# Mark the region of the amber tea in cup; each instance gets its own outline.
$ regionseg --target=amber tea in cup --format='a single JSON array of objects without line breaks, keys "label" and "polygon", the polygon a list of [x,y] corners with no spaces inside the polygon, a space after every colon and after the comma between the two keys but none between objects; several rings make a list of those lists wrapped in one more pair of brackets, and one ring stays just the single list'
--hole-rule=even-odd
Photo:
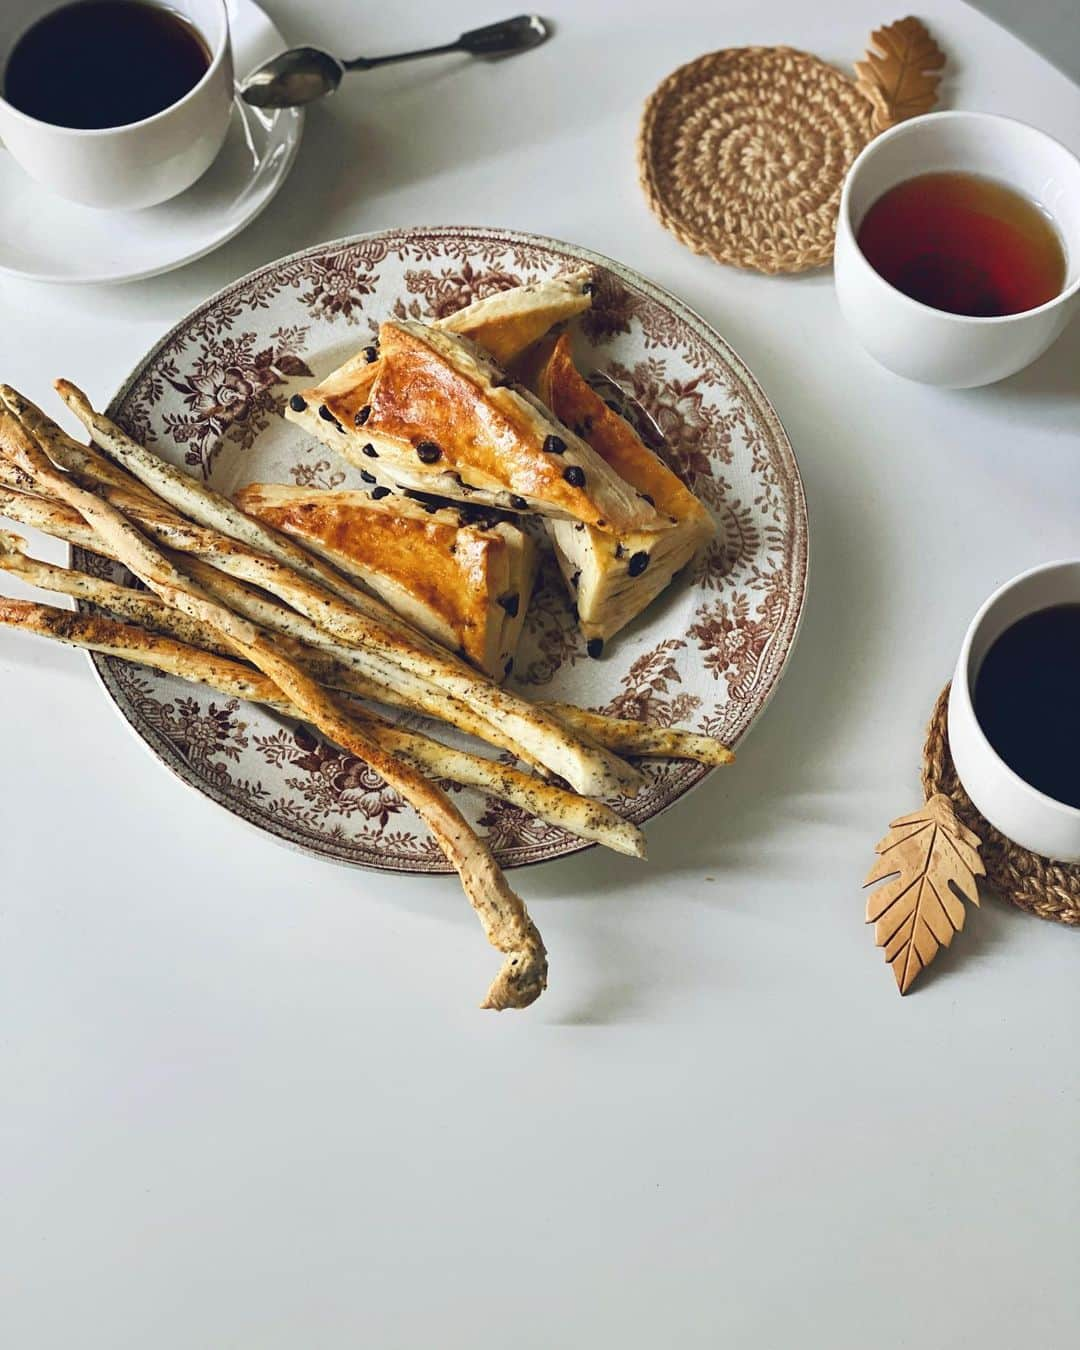
[{"label": "amber tea in cup", "polygon": [[913,299],[939,310],[974,317],[1001,317],[1035,309],[1060,295],[1066,279],[1066,259],[1061,240],[1051,219],[1030,199],[995,179],[965,172],[939,172],[917,175],[890,188],[870,206],[857,232],[857,244],[872,267],[890,284]]}]

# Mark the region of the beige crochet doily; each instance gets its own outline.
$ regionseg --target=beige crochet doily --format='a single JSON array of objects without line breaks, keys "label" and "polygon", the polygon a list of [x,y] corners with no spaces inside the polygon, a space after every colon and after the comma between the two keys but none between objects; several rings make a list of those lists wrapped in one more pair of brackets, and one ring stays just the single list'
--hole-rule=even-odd
[{"label": "beige crochet doily", "polygon": [[986,880],[997,893],[1017,906],[1042,918],[1073,926],[1080,925],[1080,866],[1063,864],[1031,853],[1010,841],[985,820],[971,802],[957,776],[948,744],[947,715],[949,688],[948,684],[937,700],[928,728],[923,754],[922,781],[927,798],[939,793],[949,797],[959,820],[979,837],[981,857],[986,869]]},{"label": "beige crochet doily", "polygon": [[666,228],[691,249],[721,262],[770,273],[802,271],[831,260],[841,187],[848,168],[872,136],[873,108],[851,79],[813,55],[784,47],[745,47],[715,52],[684,65],[665,79],[646,102],[639,138],[639,171],[648,202]]}]

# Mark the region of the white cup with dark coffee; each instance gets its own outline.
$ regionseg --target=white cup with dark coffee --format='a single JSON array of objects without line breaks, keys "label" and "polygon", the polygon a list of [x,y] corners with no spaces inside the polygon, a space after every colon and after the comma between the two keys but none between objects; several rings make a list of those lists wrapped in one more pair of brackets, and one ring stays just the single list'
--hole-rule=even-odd
[{"label": "white cup with dark coffee", "polygon": [[978,611],[965,637],[949,694],[948,721],[950,748],[958,777],[975,807],[1001,834],[1033,853],[1071,864],[1080,863],[1080,623],[1080,563],[1080,559],[1050,563],[1024,572],[999,588]]},{"label": "white cup with dark coffee", "polygon": [[155,205],[186,190],[208,169],[221,149],[233,114],[234,82],[226,0],[172,0],[168,6],[149,0],[79,0],[73,4],[58,4],[56,0],[4,0],[0,13],[0,141],[29,175],[62,197],[93,207],[131,210]]}]

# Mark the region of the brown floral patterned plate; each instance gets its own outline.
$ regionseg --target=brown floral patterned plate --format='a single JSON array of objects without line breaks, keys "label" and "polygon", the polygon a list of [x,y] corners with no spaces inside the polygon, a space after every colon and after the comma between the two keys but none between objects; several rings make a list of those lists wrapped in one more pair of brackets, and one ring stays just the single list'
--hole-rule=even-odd
[{"label": "brown floral patterned plate", "polygon": [[[530,612],[513,680],[526,695],[581,704],[664,725],[681,724],[736,743],[763,708],[780,677],[798,628],[807,568],[806,511],[799,470],[787,436],[759,385],[728,345],[688,307],[616,263],[568,244],[524,234],[481,228],[434,227],[395,230],[321,245],[265,266],[212,297],[178,324],[139,364],[109,406],[109,415],[162,454],[227,493],[255,479],[331,487],[359,484],[357,475],[280,416],[289,393],[323,375],[370,338],[385,315],[437,318],[481,296],[587,262],[597,270],[598,294],[574,334],[578,360],[587,373],[605,373],[644,409],[666,438],[666,456],[717,517],[720,533],[707,554],[616,639],[600,662],[588,659],[555,567],[546,568]],[[388,870],[439,873],[450,869],[410,808],[361,762],[269,712],[106,656],[91,657],[109,695],[140,738],[184,781],[268,834],[331,859]],[[588,845],[503,803],[453,788],[459,805],[507,867],[556,858]],[[625,811],[638,824],[668,807],[707,774],[702,766],[660,760],[647,766],[648,784]],[[75,564],[124,579],[115,565],[79,554]]]}]

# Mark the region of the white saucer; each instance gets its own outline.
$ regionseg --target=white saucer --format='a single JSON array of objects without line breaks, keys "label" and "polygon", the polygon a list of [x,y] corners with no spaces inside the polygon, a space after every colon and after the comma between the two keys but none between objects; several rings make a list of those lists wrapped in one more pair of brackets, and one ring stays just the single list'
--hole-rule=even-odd
[{"label": "white saucer", "polygon": [[[0,151],[0,271],[33,280],[63,283],[98,283],[134,280],[165,272],[205,255],[234,236],[268,205],[291,169],[301,138],[304,114],[298,108],[267,114],[238,101],[223,150],[208,172],[188,190],[170,201],[141,211],[106,212],[65,201],[30,179],[6,152]],[[228,0],[236,72],[239,79],[287,45],[275,25],[253,0]]]}]

